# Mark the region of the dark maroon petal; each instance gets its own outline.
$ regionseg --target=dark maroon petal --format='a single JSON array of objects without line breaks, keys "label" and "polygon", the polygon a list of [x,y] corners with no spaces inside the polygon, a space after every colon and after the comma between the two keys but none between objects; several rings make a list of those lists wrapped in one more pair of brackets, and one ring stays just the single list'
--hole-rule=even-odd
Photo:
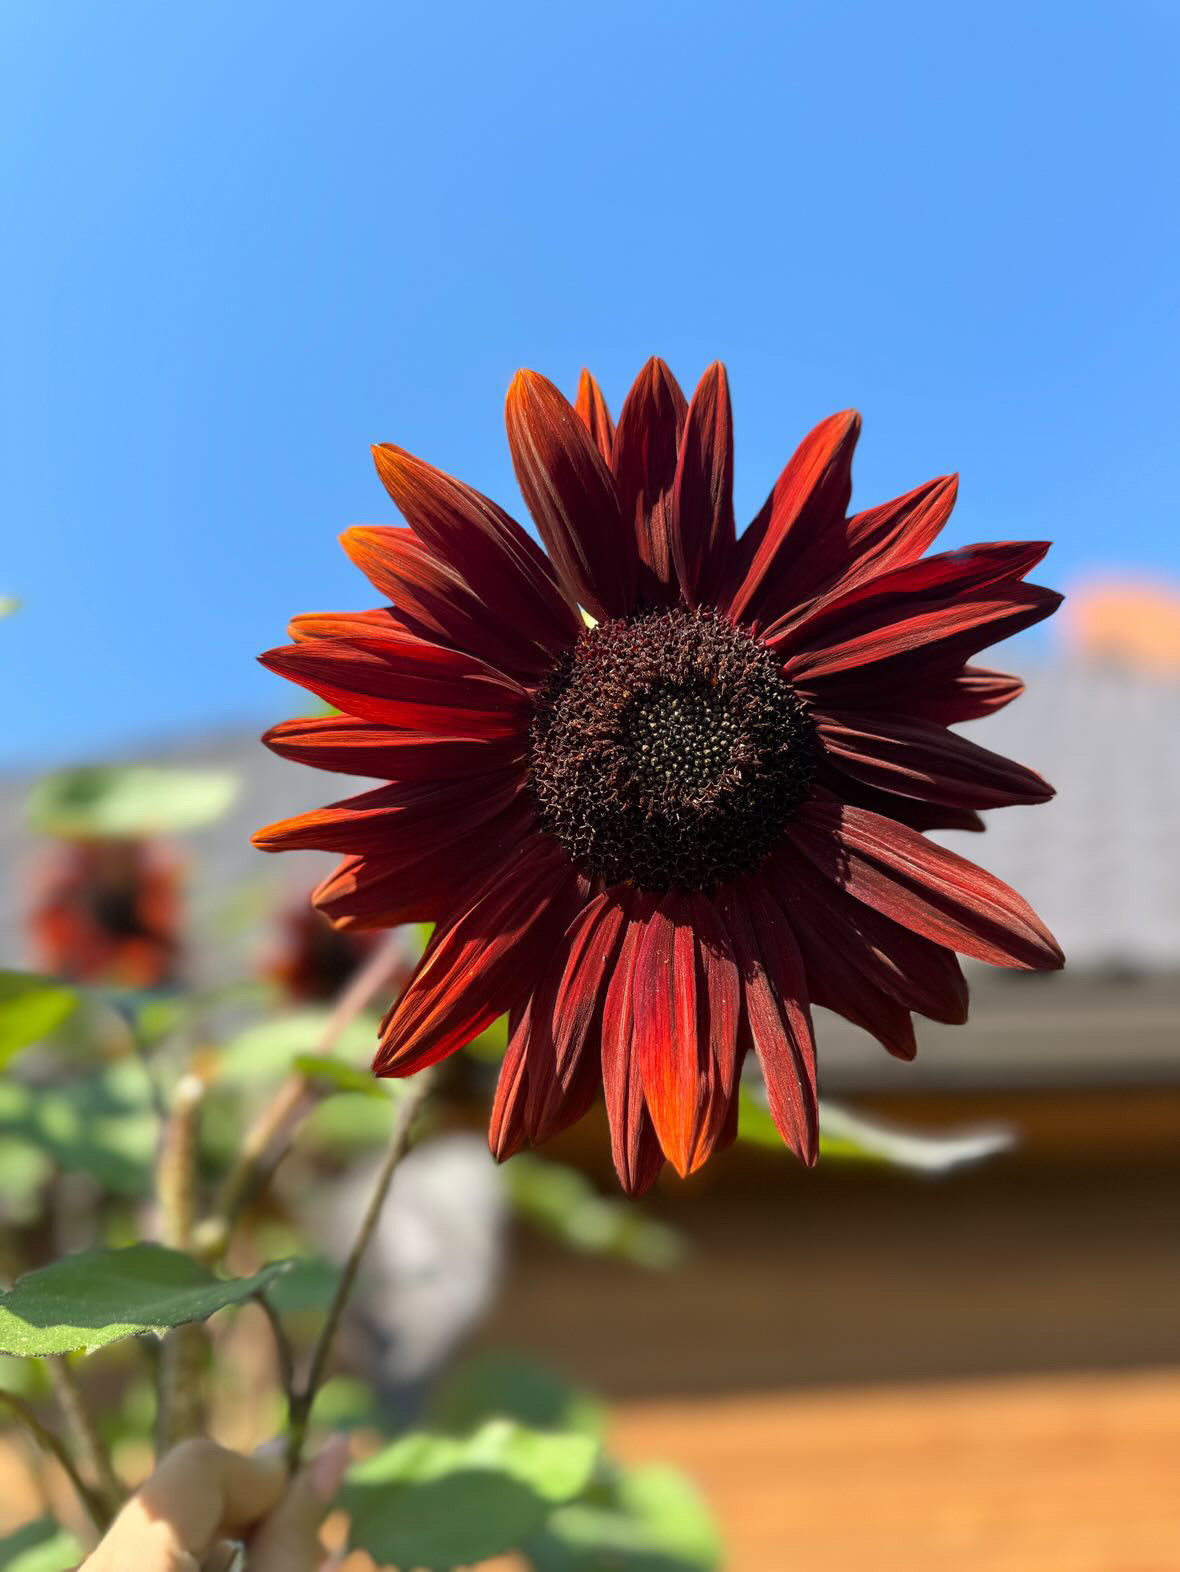
[{"label": "dark maroon petal", "polygon": [[861,902],[940,944],[997,965],[1036,970],[1056,969],[1064,963],[1059,947],[1027,903],[1005,884],[972,863],[925,839],[920,833],[867,810],[814,798],[802,806],[788,823],[787,834],[798,849],[837,884]]},{"label": "dark maroon petal", "polygon": [[524,736],[531,712],[527,693],[515,681],[473,657],[405,634],[393,636],[322,639],[278,648],[258,657],[263,665],[305,687],[348,715],[402,729],[476,738]]},{"label": "dark maroon petal", "polygon": [[766,630],[765,639],[786,658],[802,651],[817,651],[866,627],[879,628],[898,620],[913,617],[926,606],[941,606],[949,597],[962,598],[978,595],[991,587],[1022,579],[1049,549],[1047,542],[991,542],[968,546],[897,567],[868,579],[845,591],[820,599],[804,617],[780,619]]},{"label": "dark maroon petal", "polygon": [[374,586],[394,604],[410,631],[428,640],[457,648],[517,677],[533,678],[553,665],[553,649],[529,639],[527,630],[506,622],[499,607],[486,605],[456,568],[441,560],[411,529],[376,526],[354,526],[340,537],[346,552]]},{"label": "dark maroon petal", "polygon": [[[787,916],[808,962],[808,983],[815,982],[824,969],[808,947],[822,947],[824,960],[835,954],[873,989],[903,1008],[947,1024],[960,1024],[967,1019],[968,989],[955,953],[907,929],[853,898],[823,874],[787,840],[764,869],[775,899]],[[841,1007],[827,996],[853,989],[834,961],[828,976],[841,979],[838,987],[817,988],[814,997],[831,1008]]]},{"label": "dark maroon petal", "polygon": [[621,410],[611,458],[623,519],[634,531],[640,562],[640,587],[646,604],[673,604],[678,598],[672,539],[671,501],[687,404],[677,381],[661,359],[649,359],[629,392]]},{"label": "dark maroon petal", "polygon": [[529,978],[537,976],[550,946],[555,920],[564,926],[576,879],[564,851],[548,838],[535,837],[520,847],[515,859],[484,882],[468,907],[452,919],[440,922],[401,997],[382,1021],[380,1045],[373,1066],[377,1075],[404,1076],[444,1058],[473,1039],[528,992]]},{"label": "dark maroon petal", "polygon": [[791,681],[809,688],[827,707],[834,702],[832,695],[848,694],[837,707],[858,708],[853,688],[825,686],[831,678],[871,665],[921,655],[908,671],[917,685],[929,664],[962,662],[982,648],[1035,624],[1055,612],[1063,597],[1047,588],[1010,580],[975,594],[932,601],[923,600],[909,609],[890,596],[882,606],[858,608],[858,615],[831,642],[789,656],[783,667]]},{"label": "dark maroon petal", "polygon": [[482,600],[508,625],[543,647],[558,650],[565,648],[581,629],[575,608],[563,597],[550,562],[521,526],[487,497],[391,444],[381,444],[372,450],[381,481],[410,526],[440,559],[454,565]]},{"label": "dark maroon petal", "polygon": [[[851,491],[851,459],[860,428],[860,416],[851,409],[825,419],[804,439],[779,478],[765,504],[738,541],[732,591],[723,607],[734,622],[764,623],[793,605],[811,599],[819,585],[837,573],[843,560],[840,548]],[[815,583],[796,585],[794,566],[805,555],[819,558]]]},{"label": "dark maroon petal", "polygon": [[489,1120],[488,1138],[490,1150],[497,1161],[503,1162],[522,1148],[526,1141],[525,1111],[528,1089],[526,1054],[530,1026],[529,1007],[528,1003],[510,1016],[508,1045],[500,1068],[495,1096]]},{"label": "dark maroon petal", "polygon": [[980,834],[986,827],[984,819],[976,811],[927,802],[915,797],[905,796],[868,785],[843,771],[834,755],[823,755],[815,774],[814,787],[818,795],[825,795],[894,819],[913,828],[925,831],[951,829]]},{"label": "dark maroon petal", "polygon": [[575,918],[547,969],[545,977],[533,998],[529,1051],[529,1093],[525,1124],[530,1139],[537,1145],[581,1116],[595,1096],[601,1080],[598,1052],[607,979],[619,948],[624,922],[623,908],[610,893],[597,896]]},{"label": "dark maroon petal", "polygon": [[694,394],[686,416],[673,495],[671,541],[679,583],[688,604],[694,606],[713,598],[720,588],[722,575],[731,560],[735,539],[733,500],[733,426],[729,392],[724,368],[718,361],[705,373]]},{"label": "dark maroon petal", "polygon": [[951,725],[983,717],[1004,708],[1024,691],[1025,683],[1018,677],[977,667],[967,666],[944,676],[933,677],[917,687],[907,683],[898,697],[897,709],[915,717],[946,725]]},{"label": "dark maroon petal", "polygon": [[634,1043],[635,1017],[634,1003],[636,959],[652,901],[636,892],[627,892],[623,897],[626,904],[626,920],[618,960],[607,986],[601,1043],[603,1082],[615,1166],[624,1191],[631,1195],[641,1194],[653,1183],[664,1163],[663,1154],[645,1103],[638,1055]]},{"label": "dark maroon petal", "polygon": [[732,939],[743,986],[743,1018],[765,1078],[770,1112],[783,1139],[807,1165],[814,1165],[818,1155],[818,1112],[814,1039],[804,965],[796,939],[780,908],[765,891],[756,876],[726,887],[717,897],[717,907]]},{"label": "dark maroon petal", "polygon": [[1053,797],[1053,789],[1038,774],[937,724],[895,716],[872,716],[863,712],[816,713],[817,735],[844,772],[871,787],[937,804],[966,809],[984,809],[1003,805],[1041,803]]},{"label": "dark maroon petal", "polygon": [[596,380],[587,370],[583,369],[580,376],[575,408],[576,412],[585,425],[605,462],[610,463],[615,429],[606,401]]},{"label": "dark maroon petal", "polygon": [[453,911],[495,869],[510,863],[518,847],[535,830],[535,812],[524,792],[499,813],[478,819],[472,813],[462,827],[447,820],[430,840],[422,842],[404,856],[391,856],[387,849],[348,857],[314,890],[313,903],[337,927],[366,929],[392,927],[409,921],[434,921]]},{"label": "dark maroon petal", "polygon": [[567,594],[598,618],[626,615],[633,605],[637,564],[634,534],[621,515],[614,479],[583,422],[554,385],[534,372],[520,371],[509,390],[506,408],[508,438],[519,486]]},{"label": "dark maroon petal", "polygon": [[346,716],[320,716],[283,721],[269,730],[262,738],[264,744],[279,756],[320,769],[359,776],[370,776],[395,781],[428,781],[445,782],[459,776],[479,776],[505,769],[522,758],[519,744],[511,739],[470,739],[397,731],[377,723],[354,720]]}]

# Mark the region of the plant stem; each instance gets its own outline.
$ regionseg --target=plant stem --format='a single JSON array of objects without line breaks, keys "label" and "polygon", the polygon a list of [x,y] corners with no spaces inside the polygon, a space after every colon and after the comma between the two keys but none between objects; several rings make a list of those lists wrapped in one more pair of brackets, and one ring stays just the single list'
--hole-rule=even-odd
[{"label": "plant stem", "polygon": [[[287,1077],[246,1133],[237,1158],[223,1182],[212,1212],[196,1232],[200,1256],[212,1264],[224,1255],[234,1223],[251,1198],[261,1180],[280,1164],[305,1118],[315,1105],[319,1095],[311,1079],[297,1072]],[[401,939],[392,931],[354,974],[335,1005],[315,1048],[322,1057],[332,1052],[347,1029],[393,972],[400,956]]]},{"label": "plant stem", "polygon": [[408,1083],[396,1110],[393,1130],[357,1233],[346,1260],[323,1326],[314,1347],[306,1380],[301,1389],[292,1394],[289,1406],[288,1463],[292,1470],[298,1466],[302,1455],[311,1409],[325,1373],[340,1322],[371,1238],[381,1214],[395,1171],[407,1148],[413,1122],[433,1082],[433,1071],[428,1068],[420,1072]]},{"label": "plant stem", "polygon": [[104,1533],[113,1515],[112,1506],[82,1476],[67,1446],[57,1434],[42,1423],[29,1404],[14,1394],[0,1389],[0,1403],[6,1404],[19,1419],[42,1448],[54,1458],[67,1476],[98,1533]]},{"label": "plant stem", "polygon": [[125,1490],[114,1470],[105,1444],[97,1429],[76,1373],[66,1355],[49,1356],[46,1361],[59,1407],[74,1438],[80,1454],[93,1475],[101,1498],[112,1513],[120,1505],[125,1495]]},{"label": "plant stem", "polygon": [[[202,1077],[191,1071],[180,1077],[163,1132],[157,1166],[157,1187],[160,1209],[160,1234],[162,1243],[174,1249],[190,1250],[195,1219],[200,1113],[206,1087]],[[159,1456],[182,1439],[200,1433],[204,1427],[203,1376],[210,1344],[206,1327],[191,1322],[166,1333],[161,1346],[157,1375],[156,1449]]]}]

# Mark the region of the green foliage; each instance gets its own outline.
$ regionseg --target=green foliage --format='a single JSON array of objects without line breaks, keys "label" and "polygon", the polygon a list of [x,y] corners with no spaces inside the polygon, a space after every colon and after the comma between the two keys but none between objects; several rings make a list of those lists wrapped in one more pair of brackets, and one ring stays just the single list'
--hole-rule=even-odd
[{"label": "green foliage", "polygon": [[5,970],[0,972],[0,1070],[4,1069],[24,1047],[46,1040],[78,1007],[78,994],[74,989],[62,983],[37,975]]},{"label": "green foliage", "polygon": [[265,1290],[265,1297],[274,1310],[282,1314],[327,1311],[340,1278],[340,1268],[320,1258],[306,1257],[288,1262],[288,1269],[270,1281]]},{"label": "green foliage", "polygon": [[[36,1086],[10,1080],[0,1082],[0,1174],[9,1164],[18,1163],[26,1170],[26,1182],[44,1182],[46,1161],[66,1172],[87,1172],[112,1193],[130,1197],[150,1194],[157,1125],[145,1071],[136,1060],[121,1060],[92,1072]],[[11,1170],[15,1181],[20,1169]]]},{"label": "green foliage", "polygon": [[61,771],[42,780],[31,792],[25,805],[30,826],[44,833],[71,839],[134,838],[191,830],[217,819],[229,808],[238,790],[237,777],[222,771],[177,769],[151,766],[95,766]]},{"label": "green foliage", "polygon": [[[327,1062],[318,1051],[331,1016],[331,1010],[309,1008],[278,1015],[250,1025],[228,1041],[221,1052],[220,1079],[238,1084],[273,1084],[275,1079],[293,1069],[300,1058],[313,1058],[318,1066]],[[378,1034],[378,1017],[363,1015],[350,1023],[333,1046],[332,1062],[354,1066],[367,1066],[373,1056]],[[367,1087],[375,1084],[370,1076],[365,1078]]]},{"label": "green foliage", "polygon": [[301,1054],[294,1059],[293,1068],[310,1079],[324,1083],[339,1092],[353,1093],[388,1101],[389,1093],[386,1084],[374,1077],[370,1071],[361,1069],[342,1060],[323,1055]]},{"label": "green foliage", "polygon": [[4,619],[13,614],[19,609],[20,603],[18,599],[11,596],[4,595],[0,597],[0,619]]},{"label": "green foliage", "polygon": [[11,1289],[0,1295],[0,1351],[29,1358],[95,1349],[138,1333],[162,1334],[166,1329],[186,1322],[206,1320],[217,1311],[255,1296],[278,1274],[288,1269],[288,1262],[274,1263],[248,1278],[222,1279],[188,1255],[156,1245],[142,1244],[119,1250],[99,1249],[71,1255],[20,1278]]},{"label": "green foliage", "polygon": [[73,1535],[47,1516],[27,1524],[0,1540],[0,1572],[64,1572],[76,1566],[83,1554],[82,1547]]},{"label": "green foliage", "polygon": [[490,1354],[472,1358],[452,1370],[438,1388],[431,1405],[431,1417],[440,1428],[455,1434],[466,1433],[488,1418],[508,1418],[537,1429],[579,1433],[593,1440],[601,1440],[605,1429],[605,1410],[596,1399],[574,1388],[552,1370],[519,1356]]},{"label": "green foliage", "polygon": [[351,1543],[370,1552],[377,1561],[438,1572],[476,1562],[515,1548],[543,1525],[552,1507],[578,1496],[590,1479],[597,1456],[597,1443],[582,1434],[535,1431],[508,1420],[490,1420],[465,1439],[422,1431],[405,1436],[351,1471],[340,1503],[351,1515]]},{"label": "green foliage", "polygon": [[647,1216],[631,1202],[599,1195],[587,1178],[575,1168],[529,1155],[516,1155],[503,1168],[512,1204],[520,1216],[545,1233],[581,1253],[608,1255],[646,1268],[665,1268],[675,1263],[683,1253],[681,1235]]},{"label": "green foliage", "polygon": [[[934,1175],[996,1154],[1011,1146],[1011,1135],[1001,1128],[975,1128],[937,1135],[908,1131],[853,1113],[839,1104],[820,1099],[820,1158],[880,1164]],[[761,1090],[743,1085],[740,1092],[739,1137],[753,1144],[786,1151],[774,1124]]]},{"label": "green foliage", "polygon": [[659,1465],[616,1472],[581,1499],[554,1510],[541,1531],[522,1547],[535,1572],[713,1572],[721,1566],[721,1547],[715,1521],[692,1483],[677,1470]]}]

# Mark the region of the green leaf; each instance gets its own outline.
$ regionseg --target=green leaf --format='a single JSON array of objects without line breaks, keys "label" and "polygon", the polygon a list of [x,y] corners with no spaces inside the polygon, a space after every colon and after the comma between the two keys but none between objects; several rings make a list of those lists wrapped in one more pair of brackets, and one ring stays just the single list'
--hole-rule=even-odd
[{"label": "green leaf", "polygon": [[0,619],[5,618],[15,613],[19,608],[20,604],[19,600],[15,597],[4,595],[0,597]]},{"label": "green leaf", "polygon": [[182,1253],[146,1243],[119,1250],[98,1249],[72,1255],[21,1277],[11,1289],[0,1295],[0,1350],[26,1358],[92,1350],[136,1334],[162,1332],[181,1323],[204,1320],[229,1305],[240,1303],[261,1291],[275,1276],[288,1269],[288,1262],[274,1263],[248,1278],[220,1279],[207,1267]]},{"label": "green leaf", "polygon": [[29,794],[26,811],[31,827],[42,832],[66,838],[131,838],[190,830],[217,819],[229,808],[238,790],[238,778],[226,772],[187,770],[148,766],[94,766],[58,772],[41,781]]},{"label": "green leaf", "polygon": [[6,1067],[21,1049],[48,1038],[76,1009],[79,1001],[77,992],[65,984],[33,974],[5,970],[0,972],[0,1070]]},{"label": "green leaf", "polygon": [[[320,1064],[327,1061],[318,1051],[332,1014],[330,1009],[305,1009],[285,1013],[251,1025],[224,1045],[221,1055],[221,1078],[242,1084],[269,1082],[295,1067],[295,1061],[302,1057],[314,1058]],[[367,1066],[373,1057],[378,1039],[379,1018],[365,1014],[352,1021],[336,1041],[331,1059],[354,1067]],[[365,1080],[366,1090],[377,1084],[370,1075]]]},{"label": "green leaf", "polygon": [[292,1062],[294,1069],[308,1078],[325,1082],[339,1092],[350,1092],[386,1100],[389,1094],[385,1085],[374,1077],[371,1071],[359,1068],[342,1060],[327,1056],[311,1054],[299,1054]]},{"label": "green leaf", "polygon": [[157,1125],[146,1074],[137,1060],[121,1060],[91,1073],[42,1086],[33,1086],[11,1079],[0,1082],[0,1151],[7,1152],[9,1142],[40,1149],[63,1170],[88,1172],[107,1189],[122,1195],[139,1196],[150,1194]]},{"label": "green leaf", "polygon": [[25,1525],[0,1540],[0,1572],[65,1572],[76,1565],[84,1552],[76,1538],[50,1517],[46,1516]]},{"label": "green leaf", "polygon": [[474,1357],[449,1371],[434,1396],[430,1412],[437,1425],[451,1433],[466,1433],[490,1418],[507,1418],[538,1429],[574,1432],[601,1441],[605,1428],[605,1409],[596,1399],[576,1389],[550,1368],[516,1356],[491,1354]]},{"label": "green leaf", "polygon": [[505,1420],[493,1420],[463,1439],[421,1431],[404,1437],[352,1470],[339,1504],[350,1513],[352,1545],[368,1550],[377,1561],[438,1572],[480,1561],[514,1548],[540,1528],[552,1506],[579,1495],[591,1476],[597,1454],[596,1442],[583,1435],[532,1430]]},{"label": "green leaf", "polygon": [[[980,1161],[1007,1149],[1012,1143],[1012,1133],[1001,1127],[972,1127],[936,1135],[906,1130],[856,1114],[838,1104],[820,1098],[819,1109],[821,1157],[837,1160],[877,1163],[924,1173],[941,1173],[964,1164]],[[739,1137],[753,1144],[786,1150],[765,1102],[763,1089],[743,1085],[740,1092]]]},{"label": "green leaf", "polygon": [[511,1202],[519,1215],[538,1229],[580,1253],[606,1255],[648,1268],[665,1268],[675,1263],[684,1253],[680,1234],[645,1215],[634,1203],[600,1196],[584,1175],[572,1167],[527,1155],[512,1157],[503,1170]]},{"label": "green leaf", "polygon": [[276,1277],[267,1287],[265,1293],[266,1299],[275,1310],[283,1314],[328,1310],[340,1278],[340,1268],[320,1258],[306,1257],[291,1261],[287,1271]]},{"label": "green leaf", "polygon": [[543,1530],[523,1547],[534,1572],[713,1572],[722,1565],[722,1550],[715,1522],[692,1482],[676,1469],[651,1465],[616,1475],[608,1486],[590,1492],[586,1499],[557,1508],[550,1516]]}]

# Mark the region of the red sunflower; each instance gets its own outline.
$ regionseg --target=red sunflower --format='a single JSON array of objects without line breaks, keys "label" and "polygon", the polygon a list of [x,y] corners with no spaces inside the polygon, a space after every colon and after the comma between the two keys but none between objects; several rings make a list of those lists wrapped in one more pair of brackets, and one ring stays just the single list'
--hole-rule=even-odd
[{"label": "red sunflower", "polygon": [[279,985],[288,999],[301,1003],[320,1003],[336,999],[378,942],[376,934],[336,927],[304,898],[291,902],[280,914],[281,937],[263,968],[267,977]]},{"label": "red sunflower", "polygon": [[1037,775],[947,729],[1016,698],[1020,680],[968,664],[980,649],[1048,616],[1061,597],[1024,581],[1045,543],[987,543],[923,558],[951,511],[956,480],[942,477],[888,504],[848,516],[857,414],[832,415],[805,439],[744,534],[734,531],[731,410],[723,367],[711,367],[688,404],[666,366],[653,359],[636,380],[615,427],[596,383],[584,373],[575,407],[537,373],[520,372],[507,397],[507,431],[518,481],[548,555],[491,500],[392,445],[373,449],[379,475],[410,528],[351,528],[343,546],[389,604],[368,612],[305,616],[262,662],[343,711],[339,717],[283,722],[264,739],[277,753],[323,769],[378,777],[387,785],[259,832],[264,849],[317,848],[346,854],[314,899],[342,927],[379,927],[428,918],[438,925],[419,965],[383,1022],[375,1072],[400,1077],[444,1058],[508,1011],[511,1032],[491,1121],[491,1148],[502,1158],[575,1122],[604,1088],[616,1167],[627,1191],[643,1191],[668,1159],[685,1175],[734,1137],[741,1063],[756,1053],[781,1136],[809,1164],[818,1152],[813,1002],[837,1010],[905,1059],[915,1052],[911,1011],[948,1023],[965,1020],[968,994],[955,952],[1022,970],[1060,967],[1061,951],[1028,905],[1002,882],[921,834],[934,828],[980,829],[979,809],[1047,800],[1052,789]]},{"label": "red sunflower", "polygon": [[62,848],[46,861],[40,876],[40,886],[30,918],[30,932],[42,966],[55,974],[79,982],[101,982],[125,987],[150,988],[177,982],[181,955],[182,873],[178,860],[160,846],[135,840],[111,839],[80,841]]}]

